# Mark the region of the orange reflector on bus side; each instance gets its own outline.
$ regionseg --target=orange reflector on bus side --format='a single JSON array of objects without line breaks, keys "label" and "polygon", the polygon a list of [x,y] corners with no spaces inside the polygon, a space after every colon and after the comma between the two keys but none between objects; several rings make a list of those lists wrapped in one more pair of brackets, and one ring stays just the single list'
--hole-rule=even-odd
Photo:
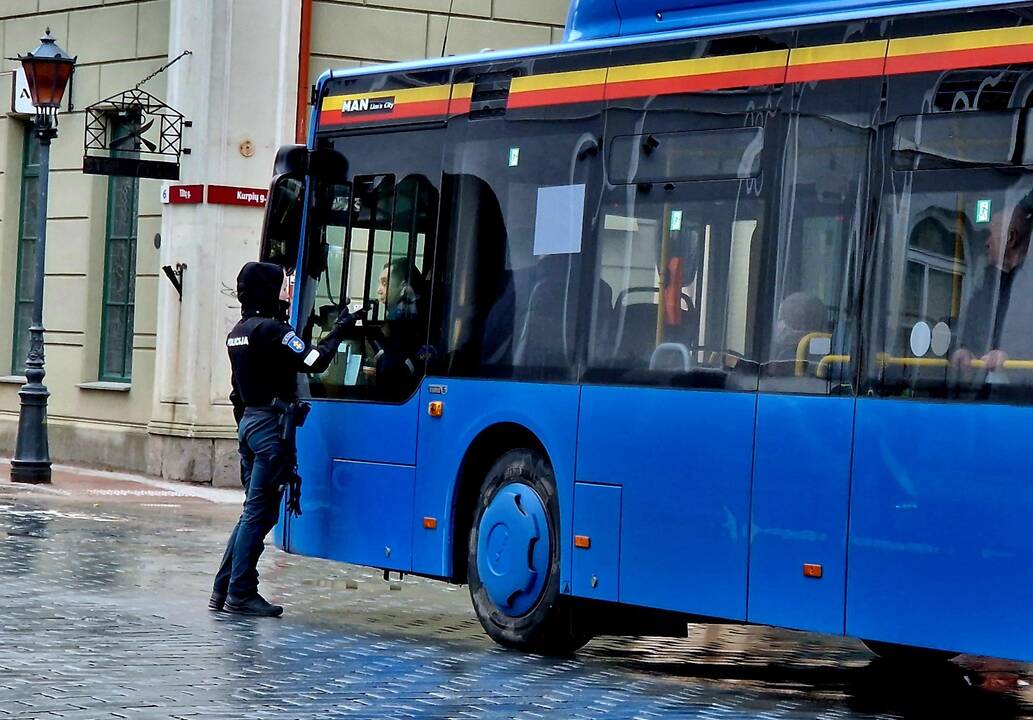
[{"label": "orange reflector on bus side", "polygon": [[443,416],[443,401],[433,401],[429,403],[428,410],[429,415],[434,418],[439,418]]},{"label": "orange reflector on bus side", "polygon": [[425,529],[434,530],[437,526],[437,522],[436,518],[432,517],[423,517],[423,526]]},{"label": "orange reflector on bus side", "polygon": [[588,549],[591,545],[591,541],[589,536],[581,535],[575,535],[574,540],[575,547],[584,549]]},{"label": "orange reflector on bus side", "polygon": [[803,564],[803,573],[805,577],[816,578],[821,578],[823,575],[823,568],[821,564]]}]

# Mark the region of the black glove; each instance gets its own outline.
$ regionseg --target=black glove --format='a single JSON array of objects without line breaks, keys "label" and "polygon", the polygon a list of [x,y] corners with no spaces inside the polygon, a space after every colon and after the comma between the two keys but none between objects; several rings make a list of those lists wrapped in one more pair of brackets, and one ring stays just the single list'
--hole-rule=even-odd
[{"label": "black glove", "polygon": [[301,498],[301,490],[302,480],[296,468],[289,473],[287,485],[287,492],[286,509],[289,514],[296,517],[302,515]]},{"label": "black glove", "polygon": [[370,309],[370,305],[365,305],[354,312],[341,314],[336,321],[332,329],[333,333],[338,334],[354,326],[358,320],[365,318]]},{"label": "black glove", "polygon": [[369,309],[367,305],[354,312],[340,314],[330,331],[324,338],[333,341],[341,341],[348,330],[354,326],[359,319],[364,319]]}]

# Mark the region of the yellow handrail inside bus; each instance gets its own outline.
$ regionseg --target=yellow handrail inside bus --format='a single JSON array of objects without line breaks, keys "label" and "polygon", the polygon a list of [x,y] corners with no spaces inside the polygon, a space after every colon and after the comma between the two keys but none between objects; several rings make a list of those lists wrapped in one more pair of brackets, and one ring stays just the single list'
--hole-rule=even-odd
[{"label": "yellow handrail inside bus", "polygon": [[810,344],[813,340],[820,339],[832,339],[832,334],[824,332],[813,332],[804,336],[797,345],[795,372],[796,377],[803,377],[806,373],[808,352]]},{"label": "yellow handrail inside bus", "polygon": [[[877,363],[883,367],[948,367],[951,362],[945,358],[931,358],[893,357],[886,353],[879,353],[876,357]],[[820,379],[826,379],[829,367],[836,364],[845,364],[850,363],[852,359],[850,355],[828,355],[821,358],[816,369],[816,376]],[[1014,370],[1033,371],[1033,360],[1006,360],[1002,367],[1006,370]],[[986,369],[986,362],[980,359],[973,359],[970,364],[970,368],[981,369]],[[798,358],[797,377],[802,376]]]},{"label": "yellow handrail inside bus", "polygon": [[[945,358],[919,358],[893,357],[885,353],[879,353],[876,360],[884,366],[919,367],[947,367],[951,362]],[[1020,370],[1033,370],[1033,360],[1006,360],[1003,364],[1003,369]],[[980,359],[973,359],[970,363],[970,367],[978,369],[986,369],[986,362]]]},{"label": "yellow handrail inside bus", "polygon": [[822,379],[826,379],[829,366],[835,364],[847,364],[851,362],[851,355],[827,355],[819,361],[816,373],[817,378]]}]

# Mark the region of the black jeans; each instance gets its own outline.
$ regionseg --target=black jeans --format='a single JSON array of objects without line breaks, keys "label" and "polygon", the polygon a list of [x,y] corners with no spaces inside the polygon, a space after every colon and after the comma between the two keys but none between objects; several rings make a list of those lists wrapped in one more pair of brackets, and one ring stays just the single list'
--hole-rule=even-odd
[{"label": "black jeans", "polygon": [[241,421],[238,432],[242,484],[246,494],[242,513],[230,536],[213,588],[215,593],[239,599],[247,599],[257,594],[258,586],[257,562],[264,549],[264,538],[277,523],[285,478],[290,458],[285,444],[280,437],[278,413],[270,409],[248,408]]}]

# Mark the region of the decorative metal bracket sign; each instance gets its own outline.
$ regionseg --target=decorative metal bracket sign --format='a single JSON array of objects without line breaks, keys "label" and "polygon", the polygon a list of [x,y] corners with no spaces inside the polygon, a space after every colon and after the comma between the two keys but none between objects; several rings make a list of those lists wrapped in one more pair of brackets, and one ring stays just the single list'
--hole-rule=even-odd
[{"label": "decorative metal bracket sign", "polygon": [[86,108],[86,118],[83,172],[87,174],[111,175],[168,180],[179,180],[180,158],[184,151],[182,145],[183,127],[190,127],[183,115],[147,92],[138,88],[128,90]]}]

